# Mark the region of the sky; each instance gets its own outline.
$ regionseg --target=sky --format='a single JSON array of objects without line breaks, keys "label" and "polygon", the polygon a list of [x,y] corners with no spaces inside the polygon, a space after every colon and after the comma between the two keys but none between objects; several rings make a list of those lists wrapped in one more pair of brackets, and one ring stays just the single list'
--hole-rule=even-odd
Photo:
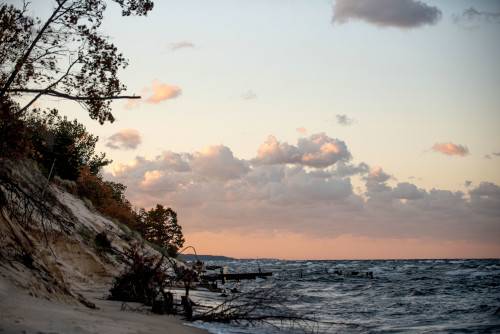
[{"label": "sky", "polygon": [[[130,200],[136,207],[150,207],[159,202],[176,210],[187,240],[199,253],[251,258],[270,257],[301,259],[431,258],[500,257],[500,31],[500,1],[362,0],[265,0],[161,1],[147,17],[121,17],[118,5],[109,2],[102,29],[129,60],[130,65],[119,74],[129,93],[143,96],[140,101],[118,101],[113,104],[114,124],[98,125],[77,105],[45,99],[42,104],[57,103],[64,114],[77,119],[101,138],[97,147],[115,161],[103,172],[106,178],[125,183]],[[52,7],[51,1],[37,1],[32,9],[41,16]]]}]

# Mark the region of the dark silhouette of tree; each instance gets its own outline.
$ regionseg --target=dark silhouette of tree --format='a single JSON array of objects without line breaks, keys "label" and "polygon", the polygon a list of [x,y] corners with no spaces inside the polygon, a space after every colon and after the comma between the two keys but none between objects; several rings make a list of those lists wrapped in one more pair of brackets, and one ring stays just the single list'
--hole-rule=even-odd
[{"label": "dark silhouette of tree", "polygon": [[[103,14],[106,7],[106,0],[54,0],[54,7],[46,22],[28,15],[29,3],[25,2],[21,8],[5,4],[0,5],[0,98],[30,95],[32,99],[19,110],[26,111],[40,96],[49,96],[76,101],[88,111],[90,116],[102,123],[114,120],[110,106],[111,100],[127,98],[141,98],[137,96],[127,96],[119,95],[127,89],[117,77],[118,69],[127,67],[127,61],[112,43],[98,31],[103,19]],[[146,15],[153,7],[152,0],[108,0],[121,6],[123,16],[138,15]]]},{"label": "dark silhouette of tree", "polygon": [[141,209],[138,214],[140,222],[140,229],[145,239],[162,247],[165,248],[170,256],[176,256],[178,251],[184,245],[184,240],[181,226],[177,224],[177,213],[170,208],[165,208],[158,203],[156,207],[148,211]]},{"label": "dark silhouette of tree", "polygon": [[56,110],[51,110],[47,112],[38,111],[26,118],[25,123],[33,148],[33,158],[37,161],[48,171],[54,166],[54,174],[59,176],[64,179],[75,180],[79,177],[82,168],[87,167],[93,175],[97,175],[102,167],[108,165],[112,161],[107,159],[104,153],[97,154],[94,149],[99,138],[87,132],[86,128],[75,120],[70,121],[65,117],[59,116]]}]

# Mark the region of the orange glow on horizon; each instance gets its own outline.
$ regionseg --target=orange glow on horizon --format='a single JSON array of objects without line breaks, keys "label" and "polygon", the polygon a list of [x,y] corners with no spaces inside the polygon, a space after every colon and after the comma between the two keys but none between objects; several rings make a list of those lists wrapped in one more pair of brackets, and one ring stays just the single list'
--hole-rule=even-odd
[{"label": "orange glow on horizon", "polygon": [[447,241],[431,239],[379,238],[373,238],[344,235],[333,238],[310,237],[291,233],[275,233],[271,235],[259,234],[242,234],[235,232],[214,233],[210,232],[186,233],[186,245],[194,246],[199,254],[221,255],[238,258],[266,258],[295,259],[299,260],[312,259],[324,260],[329,259],[425,259],[452,258],[491,258],[493,253],[495,258],[500,258],[500,244],[488,244],[463,240]]}]

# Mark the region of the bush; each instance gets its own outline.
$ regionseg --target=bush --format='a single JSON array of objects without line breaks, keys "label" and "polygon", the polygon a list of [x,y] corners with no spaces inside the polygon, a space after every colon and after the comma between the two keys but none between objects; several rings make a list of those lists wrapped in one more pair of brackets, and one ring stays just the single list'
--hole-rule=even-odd
[{"label": "bush", "polygon": [[122,274],[116,278],[110,291],[109,299],[130,302],[139,302],[147,305],[151,305],[160,291],[163,291],[164,285],[168,278],[162,270],[161,266],[163,262],[163,257],[147,255],[142,247],[135,245],[126,251],[125,255],[130,260],[130,264]]},{"label": "bush", "polygon": [[94,175],[98,174],[101,168],[111,163],[111,160],[107,160],[104,153],[96,154],[94,149],[99,138],[87,132],[85,127],[76,120],[70,121],[65,117],[61,117],[55,109],[44,111],[35,109],[24,121],[34,148],[34,153],[32,157],[42,165],[47,173],[51,168],[54,163],[54,174],[66,180],[76,180],[79,176],[80,171],[85,167]]},{"label": "bush", "polygon": [[93,174],[88,167],[84,167],[80,172],[80,176],[77,180],[77,190],[79,196],[89,199],[98,211],[112,218],[116,219],[122,223],[133,229],[137,227],[137,218],[130,203],[124,196],[125,186],[118,183],[104,181],[101,177]]},{"label": "bush", "polygon": [[107,233],[103,231],[95,235],[94,239],[95,245],[98,251],[103,252],[111,252],[112,250],[111,242],[108,238]]}]

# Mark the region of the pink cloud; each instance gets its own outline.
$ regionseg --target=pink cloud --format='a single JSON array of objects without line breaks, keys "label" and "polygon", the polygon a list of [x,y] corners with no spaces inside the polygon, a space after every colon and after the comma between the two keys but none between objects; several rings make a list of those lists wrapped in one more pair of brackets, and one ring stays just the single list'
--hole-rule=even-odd
[{"label": "pink cloud", "polygon": [[469,154],[469,149],[465,146],[449,142],[447,143],[437,143],[431,148],[436,152],[438,152],[443,154],[452,156],[453,155],[460,156],[464,156]]},{"label": "pink cloud", "polygon": [[307,133],[307,129],[304,127],[300,127],[296,129],[297,132],[303,135],[306,135]]},{"label": "pink cloud", "polygon": [[152,104],[157,104],[163,101],[176,98],[182,94],[182,90],[178,87],[173,85],[166,84],[156,81],[154,81],[152,85],[152,94],[145,101]]}]

